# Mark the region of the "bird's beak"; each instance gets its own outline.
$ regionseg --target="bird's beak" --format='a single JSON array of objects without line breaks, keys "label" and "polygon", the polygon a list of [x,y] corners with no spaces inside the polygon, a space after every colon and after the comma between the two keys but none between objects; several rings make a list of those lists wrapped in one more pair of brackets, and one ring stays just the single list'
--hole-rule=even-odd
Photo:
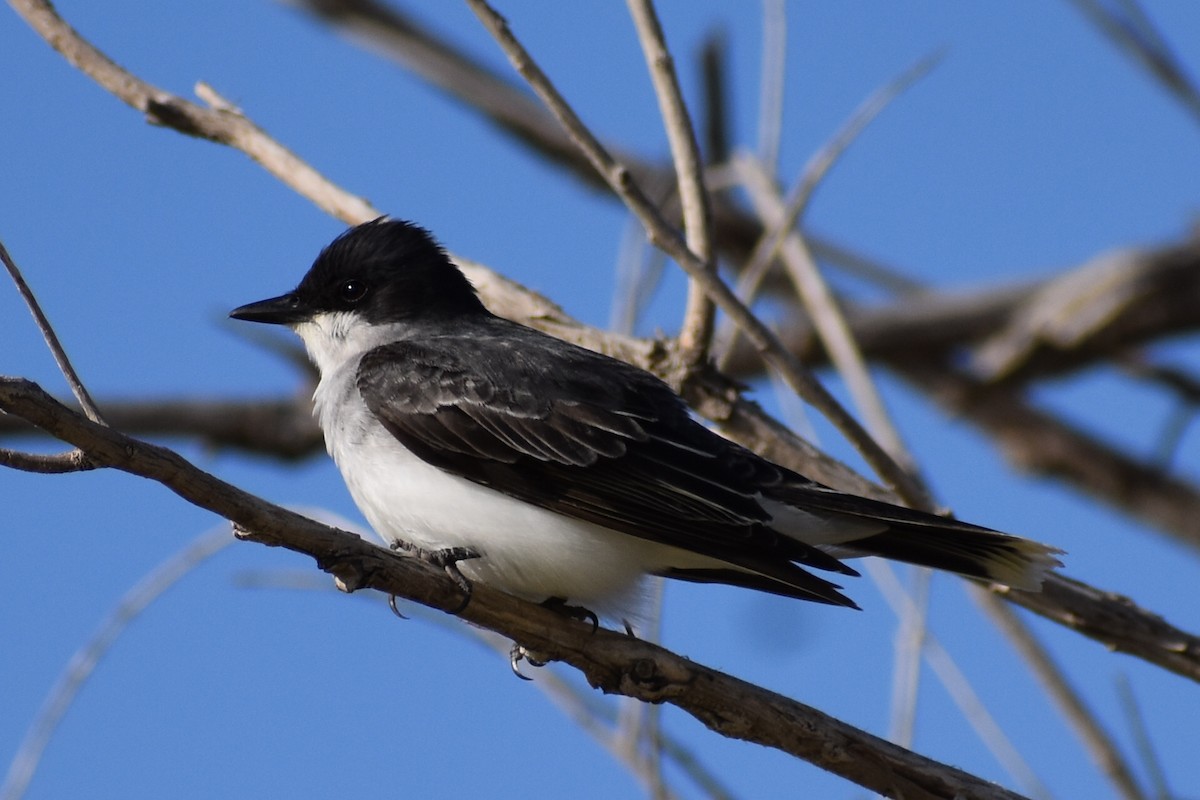
[{"label": "bird's beak", "polygon": [[243,305],[230,312],[229,316],[234,319],[261,323],[291,325],[303,322],[311,318],[311,311],[293,292],[273,298]]}]

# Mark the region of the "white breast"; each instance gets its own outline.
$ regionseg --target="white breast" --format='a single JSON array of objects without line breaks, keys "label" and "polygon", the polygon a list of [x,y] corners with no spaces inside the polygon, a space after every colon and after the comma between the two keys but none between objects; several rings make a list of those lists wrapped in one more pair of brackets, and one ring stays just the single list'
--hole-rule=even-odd
[{"label": "white breast", "polygon": [[357,358],[323,376],[314,395],[316,410],[330,452],[342,474],[353,499],[376,532],[389,543],[400,539],[426,549],[469,546],[482,557],[458,564],[467,577],[535,602],[557,596],[613,619],[636,619],[641,601],[640,580],[645,573],[696,562],[696,556],[531,505],[426,464],[401,445],[367,409],[354,383]]}]

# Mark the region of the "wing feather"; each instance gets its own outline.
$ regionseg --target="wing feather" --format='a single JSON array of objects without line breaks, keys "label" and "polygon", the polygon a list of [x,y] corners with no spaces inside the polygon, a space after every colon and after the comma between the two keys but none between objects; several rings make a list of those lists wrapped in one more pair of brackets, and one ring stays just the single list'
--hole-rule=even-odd
[{"label": "wing feather", "polygon": [[[797,563],[856,575],[833,556],[769,528],[770,515],[759,502],[761,486],[779,482],[779,469],[698,426],[673,391],[647,373],[516,325],[503,333],[525,337],[516,348],[494,338],[449,336],[388,344],[366,354],[360,362],[356,383],[369,408],[401,442],[426,462],[530,503],[632,535],[708,556],[762,576],[752,585],[795,596],[822,595],[826,602],[849,604],[834,585],[806,573]],[[706,578],[735,583],[740,570],[714,571]]]}]

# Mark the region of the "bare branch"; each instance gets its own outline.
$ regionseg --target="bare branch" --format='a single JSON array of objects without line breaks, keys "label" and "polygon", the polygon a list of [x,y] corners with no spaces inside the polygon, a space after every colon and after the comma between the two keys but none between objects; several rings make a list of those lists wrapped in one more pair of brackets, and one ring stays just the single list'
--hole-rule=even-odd
[{"label": "bare branch", "polygon": [[918,504],[923,494],[919,486],[866,432],[862,427],[781,343],[777,338],[687,246],[640,188],[629,171],[615,160],[578,117],[509,29],[506,21],[484,0],[467,0],[468,4],[501,46],[517,70],[531,85],[618,195],[646,226],[650,240],[670,255],[742,329],[764,359],[788,382],[792,389],[821,412],[853,445],[883,480],[893,487],[911,504]]},{"label": "bare branch", "polygon": [[996,440],[1003,454],[1017,467],[1041,475],[1060,479],[1105,503],[1147,521],[1192,548],[1200,548],[1200,489],[1185,480],[1167,474],[1152,464],[1136,460],[1066,422],[1029,404],[1020,389],[985,385],[950,366],[946,361],[917,360],[893,363],[898,372],[949,411],[967,418]]},{"label": "bare branch", "polygon": [[93,422],[104,423],[100,413],[72,365],[48,319],[45,315],[17,265],[8,252],[4,244],[0,241],[0,257],[23,300],[33,316],[36,324],[53,356],[55,361],[84,412]]},{"label": "bare branch", "polygon": [[995,595],[974,591],[970,592],[994,624],[1002,630],[1030,667],[1086,748],[1093,760],[1107,776],[1121,796],[1130,800],[1147,800],[1113,739],[1084,700],[1070,683],[1062,670],[1035,636],[1010,607],[1002,603]]},{"label": "bare branch", "polygon": [[[627,0],[650,72],[673,157],[688,249],[713,272],[712,224],[708,195],[703,183],[701,157],[689,114],[687,110],[661,26],[651,0]],[[713,330],[715,307],[711,298],[700,283],[693,279],[689,283],[688,296],[679,338],[681,355],[687,368],[706,360]]]},{"label": "bare branch", "polygon": [[1127,597],[1097,589],[1057,573],[1051,573],[1044,583],[1040,593],[1013,591],[1007,593],[1012,602],[1046,618],[1060,623],[1102,643],[1111,649],[1131,654],[1195,681],[1200,681],[1200,638],[1175,627],[1159,616],[1141,608]]},{"label": "bare branch", "polygon": [[1171,51],[1170,47],[1135,0],[1125,0],[1126,15],[1122,16],[1114,9],[1096,0],[1070,0],[1119,50],[1128,56],[1172,95],[1188,111],[1200,121],[1200,90]]},{"label": "bare branch", "polygon": [[20,745],[0,791],[2,800],[19,800],[32,778],[44,751],[63,716],[99,663],[131,622],[162,594],[199,565],[219,552],[234,541],[226,525],[221,525],[220,529],[200,535],[184,548],[157,566],[125,594],[96,631],[74,654],[48,694]]},{"label": "bare branch", "polygon": [[[0,465],[23,471],[46,474],[58,474],[83,471],[94,469],[96,465],[92,464],[82,452],[77,449],[64,453],[51,455],[22,452],[8,449],[0,448]],[[0,421],[7,419],[0,416]]]},{"label": "bare branch", "polygon": [[[738,159],[746,178],[746,187],[761,217],[772,225],[772,232],[765,239],[776,240],[783,249],[785,266],[808,317],[812,320],[825,349],[850,389],[859,410],[884,448],[911,474],[921,493],[911,501],[928,510],[936,508],[933,500],[916,476],[916,467],[891,419],[870,375],[860,350],[851,333],[838,303],[816,264],[811,252],[798,232],[791,228],[798,219],[791,219],[791,225],[784,225],[791,210],[786,208],[771,179],[757,162]],[[775,246],[755,249],[770,254],[763,264],[774,258]],[[758,272],[752,263],[745,274]],[[799,214],[804,208],[802,203],[793,207]]]},{"label": "bare branch", "polygon": [[226,103],[217,108],[204,108],[163,90],[125,70],[82,37],[56,13],[52,5],[44,0],[9,0],[12,6],[38,34],[71,63],[125,103],[145,114],[149,123],[168,127],[185,134],[232,146],[246,154],[286,185],[312,201],[329,214],[349,224],[356,224],[380,216],[379,212],[363,199],[353,196],[336,186]]}]

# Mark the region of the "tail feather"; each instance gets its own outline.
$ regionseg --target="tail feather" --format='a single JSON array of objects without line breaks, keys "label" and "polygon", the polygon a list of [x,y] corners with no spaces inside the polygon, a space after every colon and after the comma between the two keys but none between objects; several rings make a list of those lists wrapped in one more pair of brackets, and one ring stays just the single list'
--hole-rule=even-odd
[{"label": "tail feather", "polygon": [[844,494],[815,485],[794,488],[787,500],[807,510],[824,512],[849,519],[875,521],[888,526],[885,530],[823,547],[834,557],[876,555],[917,565],[939,569],[1028,591],[1038,591],[1048,572],[1062,565],[1056,556],[1064,551],[1047,545],[987,528],[887,503]]},{"label": "tail feather", "polygon": [[1028,591],[1039,591],[1048,572],[1062,564],[1055,556],[1060,550],[1029,540],[986,529],[956,525],[948,527],[904,525],[894,527],[885,532],[846,543],[844,549],[943,570]]}]

